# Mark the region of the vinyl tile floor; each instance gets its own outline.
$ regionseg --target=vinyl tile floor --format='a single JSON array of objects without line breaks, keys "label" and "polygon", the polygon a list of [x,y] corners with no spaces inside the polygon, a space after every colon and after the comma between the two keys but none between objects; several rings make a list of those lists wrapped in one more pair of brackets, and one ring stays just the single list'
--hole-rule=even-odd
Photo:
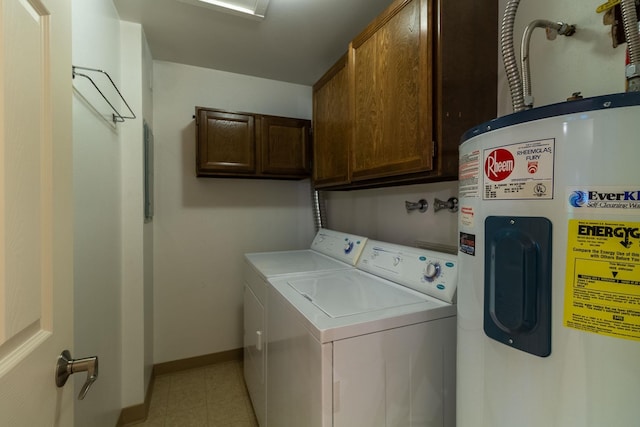
[{"label": "vinyl tile floor", "polygon": [[160,427],[259,427],[243,379],[242,363],[238,361],[231,361],[173,373],[156,376],[152,393],[148,418],[143,422],[125,425],[139,427],[145,426]]}]

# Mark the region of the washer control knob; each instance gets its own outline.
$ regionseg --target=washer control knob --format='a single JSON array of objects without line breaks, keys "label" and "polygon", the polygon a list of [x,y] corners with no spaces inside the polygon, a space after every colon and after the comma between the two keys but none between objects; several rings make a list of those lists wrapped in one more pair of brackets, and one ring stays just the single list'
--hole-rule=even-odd
[{"label": "washer control knob", "polygon": [[354,247],[354,245],[353,241],[347,240],[346,241],[344,248],[344,253],[346,254],[350,254],[352,251]]},{"label": "washer control knob", "polygon": [[429,281],[432,281],[439,276],[441,269],[439,264],[437,263],[429,262],[425,268],[424,273],[424,278]]}]

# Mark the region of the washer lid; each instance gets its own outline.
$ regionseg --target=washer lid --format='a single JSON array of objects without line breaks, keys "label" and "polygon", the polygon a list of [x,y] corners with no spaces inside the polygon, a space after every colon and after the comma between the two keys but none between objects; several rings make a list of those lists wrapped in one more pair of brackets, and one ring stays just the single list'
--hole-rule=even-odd
[{"label": "washer lid", "polygon": [[308,250],[289,251],[269,252],[251,253],[245,254],[246,259],[252,264],[266,277],[271,277],[281,275],[296,274],[304,272],[315,272],[348,269],[353,267],[341,261],[329,257],[320,253],[306,249]]},{"label": "washer lid", "polygon": [[375,278],[358,275],[336,275],[328,277],[289,279],[288,284],[305,298],[330,317],[335,318],[363,313],[395,307],[424,302],[425,298],[417,293],[401,287],[391,285]]}]

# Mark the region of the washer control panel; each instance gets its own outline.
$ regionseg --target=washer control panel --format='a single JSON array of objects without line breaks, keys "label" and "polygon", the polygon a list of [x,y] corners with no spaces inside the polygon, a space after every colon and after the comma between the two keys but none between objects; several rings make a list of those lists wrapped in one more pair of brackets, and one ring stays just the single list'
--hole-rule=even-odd
[{"label": "washer control panel", "polygon": [[351,265],[355,266],[366,244],[367,238],[327,229],[320,229],[316,235],[311,245],[311,249],[342,261]]},{"label": "washer control panel", "polygon": [[454,303],[458,277],[458,261],[456,255],[376,241],[368,240],[356,268],[392,281],[420,292],[450,303]]}]

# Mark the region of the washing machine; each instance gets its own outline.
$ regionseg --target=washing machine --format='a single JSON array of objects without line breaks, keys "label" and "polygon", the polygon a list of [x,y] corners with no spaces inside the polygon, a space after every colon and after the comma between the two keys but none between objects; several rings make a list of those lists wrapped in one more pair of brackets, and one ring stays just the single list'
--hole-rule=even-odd
[{"label": "washing machine", "polygon": [[268,278],[294,275],[304,273],[353,269],[368,239],[364,237],[327,229],[320,229],[308,249],[302,250],[249,253],[245,254],[244,273],[244,373],[246,385],[260,426],[266,427],[266,377],[265,373],[267,332],[265,322],[266,300],[266,282]]},{"label": "washing machine", "polygon": [[454,303],[457,283],[457,256],[376,241],[368,240],[355,269],[270,278],[267,292],[267,327],[269,331],[267,351],[267,426],[344,427],[406,426],[455,427],[456,307]]}]

